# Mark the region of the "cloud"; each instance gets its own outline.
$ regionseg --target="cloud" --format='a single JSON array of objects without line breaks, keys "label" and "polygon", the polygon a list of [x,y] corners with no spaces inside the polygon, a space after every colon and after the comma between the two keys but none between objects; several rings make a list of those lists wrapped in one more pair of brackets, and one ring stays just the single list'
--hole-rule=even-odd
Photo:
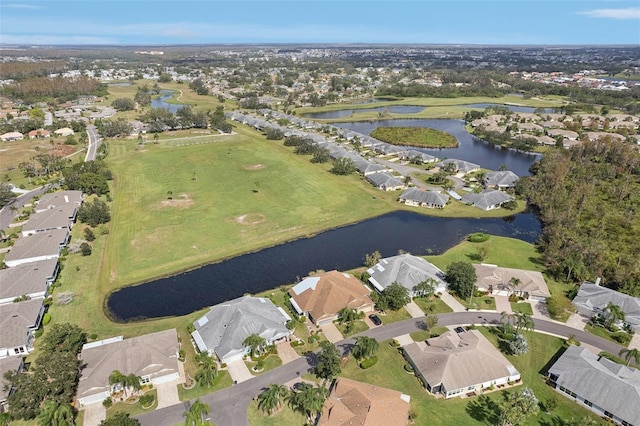
[{"label": "cloud", "polygon": [[630,8],[612,9],[597,9],[583,12],[579,12],[579,14],[594,18],[604,18],[624,20],[627,19],[640,19],[640,8],[628,7]]},{"label": "cloud", "polygon": [[38,10],[42,8],[42,7],[37,5],[23,4],[10,3],[8,4],[4,4],[0,5],[0,7],[5,8],[19,9]]}]

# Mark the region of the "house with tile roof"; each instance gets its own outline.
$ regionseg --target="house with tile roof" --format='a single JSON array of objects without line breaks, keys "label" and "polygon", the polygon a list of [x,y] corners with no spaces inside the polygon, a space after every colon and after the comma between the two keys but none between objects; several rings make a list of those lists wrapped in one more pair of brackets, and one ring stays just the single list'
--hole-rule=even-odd
[{"label": "house with tile roof", "polygon": [[640,298],[630,296],[602,286],[598,283],[584,282],[580,287],[578,292],[573,300],[573,304],[578,312],[582,315],[588,318],[599,315],[602,315],[607,305],[611,303],[621,308],[625,315],[625,325],[640,332]]},{"label": "house with tile roof", "polygon": [[31,298],[44,298],[48,296],[50,286],[55,280],[59,271],[59,267],[57,259],[50,259],[27,263],[13,267],[0,270],[0,305],[8,303],[12,303],[14,299],[25,295]]},{"label": "house with tile roof", "polygon": [[409,420],[410,396],[394,390],[345,378],[338,378],[332,385],[329,396],[325,401],[317,426],[344,426],[351,425],[374,426],[406,426]]},{"label": "house with tile roof", "polygon": [[499,208],[505,203],[513,200],[514,198],[510,195],[498,190],[492,189],[487,189],[479,193],[469,192],[462,197],[461,202],[468,204],[486,211]]},{"label": "house with tile roof", "polygon": [[42,317],[44,313],[43,298],[38,298],[19,302],[0,305],[0,358],[25,355],[33,350],[33,343],[35,331],[39,328]]},{"label": "house with tile roof", "polygon": [[126,339],[121,336],[89,343],[84,345],[80,354],[83,364],[80,374],[77,393],[78,407],[84,407],[91,404],[100,403],[114,392],[119,391],[118,385],[110,386],[108,377],[116,370],[125,375],[133,374],[141,378],[141,385],[150,384],[156,386],[163,383],[175,382],[176,386],[184,381],[184,375],[181,371],[182,367],[178,357],[180,347],[176,328]]},{"label": "house with tile roof", "polygon": [[445,273],[423,258],[406,253],[399,255],[382,259],[375,265],[366,271],[370,275],[369,281],[374,288],[381,292],[386,288],[395,282],[408,289],[411,297],[419,296],[416,286],[421,283],[429,281],[434,283],[434,291],[444,291],[448,287],[444,279]]},{"label": "house with tile roof", "polygon": [[477,330],[468,330],[460,333],[449,331],[438,337],[431,338],[425,341],[417,342],[408,345],[403,348],[404,356],[412,365],[417,376],[421,378],[423,384],[428,391],[435,395],[441,394],[446,398],[457,397],[476,392],[495,386],[503,385],[520,380],[520,374],[512,364]]},{"label": "house with tile roof", "polygon": [[485,264],[473,264],[476,274],[477,279],[475,284],[478,290],[488,292],[495,295],[508,296],[512,294],[529,299],[540,301],[545,301],[551,296],[545,280],[541,272],[511,268],[499,267],[497,265]]},{"label": "house with tile roof", "polygon": [[430,190],[423,190],[416,187],[410,187],[399,196],[398,201],[407,205],[431,208],[444,208],[449,200],[449,195]]},{"label": "house with tile roof", "polygon": [[636,369],[627,367],[595,354],[585,348],[572,345],[561,355],[549,369],[548,373],[549,381],[558,392],[589,410],[618,424],[627,425],[640,425],[640,371]]},{"label": "house with tile roof", "polygon": [[221,362],[228,363],[235,360],[240,360],[251,350],[243,343],[248,336],[256,334],[265,339],[268,345],[290,337],[291,332],[286,326],[287,322],[291,320],[290,316],[281,308],[275,305],[267,298],[245,296],[210,307],[210,311],[194,322],[195,331],[192,336],[199,350],[217,356]]},{"label": "house with tile roof", "polygon": [[317,326],[330,323],[338,318],[338,312],[344,308],[351,308],[361,312],[372,312],[374,308],[374,303],[369,296],[372,291],[353,275],[333,270],[319,275],[307,277],[289,290],[291,304],[299,314],[308,316]]}]

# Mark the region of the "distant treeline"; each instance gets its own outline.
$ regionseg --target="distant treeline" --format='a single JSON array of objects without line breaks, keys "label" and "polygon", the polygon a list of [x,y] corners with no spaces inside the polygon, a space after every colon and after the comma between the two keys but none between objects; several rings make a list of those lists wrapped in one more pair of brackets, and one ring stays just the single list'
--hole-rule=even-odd
[{"label": "distant treeline", "polygon": [[44,62],[4,62],[0,68],[0,80],[4,80],[11,79],[18,80],[30,77],[44,77],[54,73],[58,73],[68,69],[68,64],[64,61],[48,61]]},{"label": "distant treeline", "polygon": [[16,99],[21,99],[26,102],[42,101],[48,98],[54,98],[62,102],[76,98],[81,95],[87,95],[106,96],[108,93],[107,86],[92,78],[84,76],[77,77],[56,77],[52,78],[46,77],[36,77],[23,80],[3,87],[1,91],[3,95]]}]

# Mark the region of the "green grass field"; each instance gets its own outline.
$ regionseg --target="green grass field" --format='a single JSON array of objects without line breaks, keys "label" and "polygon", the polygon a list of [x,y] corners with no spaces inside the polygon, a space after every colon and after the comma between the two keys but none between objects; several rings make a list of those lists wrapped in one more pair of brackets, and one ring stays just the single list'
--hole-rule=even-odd
[{"label": "green grass field", "polygon": [[448,133],[433,129],[416,127],[379,127],[371,132],[371,137],[391,144],[423,147],[430,148],[450,148],[458,146],[458,142],[456,138]]},{"label": "green grass field", "polygon": [[511,302],[511,307],[513,312],[525,313],[529,315],[533,315],[533,311],[530,303],[523,302],[517,303]]},{"label": "green grass field", "polygon": [[249,406],[247,414],[249,426],[279,426],[283,425],[292,426],[303,426],[307,424],[306,416],[296,411],[294,411],[285,403],[279,411],[269,416],[257,407],[257,401],[252,401]]}]

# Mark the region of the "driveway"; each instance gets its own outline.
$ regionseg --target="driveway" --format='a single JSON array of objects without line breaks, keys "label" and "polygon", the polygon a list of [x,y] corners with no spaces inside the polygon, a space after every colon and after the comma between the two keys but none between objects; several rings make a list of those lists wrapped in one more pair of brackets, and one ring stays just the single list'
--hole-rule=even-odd
[{"label": "driveway", "polygon": [[513,313],[512,308],[507,296],[500,296],[496,295],[494,297],[496,304],[496,311],[499,313],[505,312],[509,314]]},{"label": "driveway", "polygon": [[585,326],[586,326],[587,320],[586,318],[576,313],[575,313],[570,316],[566,322],[566,326],[572,327],[579,330],[584,330]]},{"label": "driveway", "polygon": [[412,318],[418,318],[424,316],[425,314],[420,308],[413,300],[409,304],[405,305],[405,308]]},{"label": "driveway", "polygon": [[227,364],[227,369],[231,377],[235,383],[240,383],[252,379],[253,377],[248,368],[243,360],[237,360],[231,362]]},{"label": "driveway", "polygon": [[288,341],[282,341],[277,343],[276,347],[277,347],[278,356],[282,359],[282,364],[286,364],[295,360],[300,357]]},{"label": "driveway", "polygon": [[96,403],[87,405],[84,409],[84,417],[83,426],[98,426],[101,422],[101,421],[106,419],[106,410],[102,403]]},{"label": "driveway", "polygon": [[157,408],[162,408],[181,403],[178,394],[178,385],[176,381],[172,381],[170,382],[164,383],[156,385],[158,404]]},{"label": "driveway", "polygon": [[339,331],[334,323],[329,323],[320,327],[328,341],[335,343],[344,339],[343,335]]},{"label": "driveway", "polygon": [[452,296],[452,295],[445,291],[443,291],[441,295],[441,297],[442,301],[446,303],[453,311],[454,312],[465,312],[466,308]]}]

